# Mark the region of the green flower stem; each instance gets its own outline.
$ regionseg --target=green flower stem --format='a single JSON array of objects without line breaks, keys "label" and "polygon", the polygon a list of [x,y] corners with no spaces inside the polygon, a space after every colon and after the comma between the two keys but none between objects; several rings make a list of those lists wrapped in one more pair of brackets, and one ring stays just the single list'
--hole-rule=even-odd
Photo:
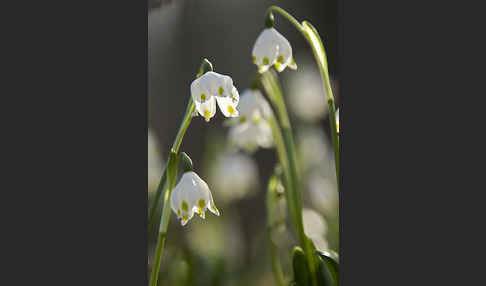
[{"label": "green flower stem", "polygon": [[[272,130],[272,135],[274,139],[276,149],[278,158],[280,163],[283,168],[283,172],[285,187],[286,185],[285,191],[286,201],[290,202],[294,201],[294,192],[292,192],[292,185],[291,178],[289,170],[289,165],[287,153],[285,147],[282,131],[275,116],[273,115],[267,120]],[[294,204],[290,203],[287,205],[289,210],[289,214],[293,224],[295,226],[298,224],[297,211]],[[296,234],[298,229],[295,229]]]},{"label": "green flower stem", "polygon": [[301,25],[294,17],[284,10],[277,6],[272,6],[267,10],[266,17],[267,19],[273,12],[277,12],[285,18],[296,27],[296,28],[304,37],[308,42],[311,47],[318,66],[325,91],[325,95],[328,103],[330,120],[331,134],[334,148],[335,162],[336,175],[339,191],[339,183],[340,179],[339,172],[339,137],[337,131],[335,116],[335,106],[333,93],[332,91],[328,69],[327,58],[325,49],[321,39],[317,31],[308,21],[303,21]]},{"label": "green flower stem", "polygon": [[277,12],[287,19],[290,22],[301,32],[304,32],[304,30],[301,24],[290,14],[283,9],[277,6],[272,6],[270,7],[269,7],[266,14],[266,18],[270,16],[270,15],[273,11]]},{"label": "green flower stem", "polygon": [[[160,269],[160,266],[169,222],[171,213],[170,200],[170,196],[176,182],[177,175],[178,159],[177,155],[185,133],[192,119],[192,114],[195,108],[192,97],[191,97],[187,107],[185,115],[172,147],[167,166],[167,178],[165,190],[163,207],[161,220],[160,222],[159,231],[155,254],[154,260],[154,264],[149,285],[152,286],[156,286]],[[160,184],[158,189],[161,188]]]},{"label": "green flower stem", "polygon": [[329,110],[329,118],[331,130],[331,134],[334,148],[336,177],[338,188],[339,189],[340,175],[339,177],[340,171],[339,164],[340,160],[339,151],[339,137],[337,131],[336,119],[335,110],[335,102],[331,86],[328,68],[326,52],[321,39],[316,29],[307,21],[303,21],[303,26],[306,30],[307,40],[311,46],[313,51],[314,56],[318,64],[322,81],[325,89]]},{"label": "green flower stem", "polygon": [[157,188],[156,193],[154,197],[152,206],[150,208],[148,216],[148,231],[150,232],[151,227],[153,219],[154,216],[161,196],[162,192],[166,187],[167,172],[167,168],[165,168],[162,175],[161,179]]},{"label": "green flower stem", "polygon": [[313,283],[313,285],[317,286],[317,282],[315,274],[315,266],[313,262],[313,254],[311,246],[304,232],[302,213],[302,199],[300,189],[299,177],[297,170],[297,165],[295,147],[292,134],[292,130],[288,114],[281,89],[278,83],[273,71],[269,70],[263,74],[261,80],[262,84],[265,89],[270,100],[277,111],[282,127],[283,142],[285,147],[285,154],[288,159],[282,160],[288,164],[287,169],[284,164],[286,181],[288,182],[287,189],[290,185],[289,195],[287,196],[288,200],[289,209],[293,215],[294,226],[295,226],[299,241],[303,248],[307,258]]},{"label": "green flower stem", "polygon": [[[194,110],[194,104],[192,98],[191,98],[186,110],[186,115],[183,120],[182,124],[176,136],[176,140],[174,141],[172,149],[176,150],[177,153],[178,151],[184,135],[191,121],[192,117],[190,116]],[[162,191],[167,188],[166,184],[167,174],[167,168],[165,168],[158,186],[154,199],[154,201],[149,211],[148,222],[148,230],[150,231],[154,215],[156,211],[160,198]]]},{"label": "green flower stem", "polygon": [[270,253],[271,258],[274,277],[276,281],[278,286],[282,286],[286,285],[284,276],[282,270],[278,255],[278,250],[277,246],[272,239],[273,235],[273,230],[277,228],[281,222],[276,215],[279,197],[277,190],[280,174],[281,176],[281,168],[276,167],[273,174],[270,178],[267,187],[266,197],[267,221],[267,231]]}]

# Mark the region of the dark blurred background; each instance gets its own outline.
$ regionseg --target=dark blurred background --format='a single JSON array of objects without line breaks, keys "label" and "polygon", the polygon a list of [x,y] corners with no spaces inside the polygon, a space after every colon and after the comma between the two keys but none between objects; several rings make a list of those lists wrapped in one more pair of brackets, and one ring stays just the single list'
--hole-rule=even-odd
[{"label": "dark blurred background", "polygon": [[[148,122],[162,166],[166,160],[169,149],[176,135],[190,95],[190,84],[194,80],[202,58],[208,58],[213,64],[216,72],[231,76],[240,94],[249,86],[256,69],[251,60],[251,54],[254,42],[264,27],[264,16],[268,6],[277,5],[286,10],[300,21],[308,20],[316,27],[325,45],[335,95],[339,106],[339,72],[337,68],[337,51],[336,0],[278,1],[234,0],[154,0],[149,2],[148,32],[149,64],[149,91]],[[165,253],[162,262],[160,285],[276,285],[272,279],[270,263],[265,245],[265,225],[266,219],[264,199],[265,186],[276,162],[274,149],[263,149],[250,156],[257,166],[258,171],[256,189],[248,195],[218,202],[218,196],[213,192],[216,204],[223,214],[219,219],[209,214],[204,222],[198,217],[193,218],[185,228],[181,227],[173,216],[170,224]],[[279,74],[285,95],[290,97],[288,103],[302,100],[312,106],[312,100],[306,101],[299,86],[310,86],[306,92],[319,95],[319,99],[324,101],[318,75],[318,71],[309,46],[300,33],[284,18],[275,13],[275,28],[290,41],[298,67],[298,71],[286,70]],[[218,150],[224,148],[227,129],[223,126],[224,116],[218,111],[209,124],[200,118],[194,118],[184,139],[181,150],[189,154],[193,160],[196,172],[212,187],[210,170],[219,157]],[[327,110],[311,118],[302,117],[289,106],[296,137],[304,130],[316,133],[322,132],[325,142],[324,147],[328,149],[330,143]],[[326,218],[329,232],[326,244],[328,248],[338,251],[337,218],[337,209],[331,213],[309,204]],[[149,249],[149,261],[153,252],[155,233],[150,234]],[[198,247],[213,249],[212,254],[203,249],[198,252],[193,249]],[[212,239],[219,243],[220,248],[210,246]],[[291,250],[283,249],[282,260]],[[306,195],[305,203],[315,199]],[[325,153],[330,150],[312,150]],[[288,272],[288,265],[284,265],[284,270]],[[331,170],[322,171],[333,174]],[[221,219],[228,216],[228,221]],[[158,225],[158,218],[154,225]]]}]

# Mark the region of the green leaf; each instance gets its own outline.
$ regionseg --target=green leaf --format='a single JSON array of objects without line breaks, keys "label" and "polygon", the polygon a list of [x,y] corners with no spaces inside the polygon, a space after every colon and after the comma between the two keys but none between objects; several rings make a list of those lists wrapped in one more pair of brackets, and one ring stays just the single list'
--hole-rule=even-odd
[{"label": "green leaf", "polygon": [[326,53],[324,47],[324,46],[320,37],[319,34],[315,28],[311,23],[307,21],[303,21],[302,24],[303,29],[307,35],[307,37],[311,44],[312,49],[313,49],[315,54],[316,54],[320,64],[327,70],[328,70],[328,66]]},{"label": "green leaf", "polygon": [[306,257],[301,247],[297,246],[293,248],[293,263],[294,277],[294,281],[296,286],[307,286],[311,285],[311,279],[310,274],[308,270],[308,266],[307,262]]},{"label": "green leaf", "polygon": [[171,149],[171,151],[169,155],[169,159],[167,165],[167,180],[169,184],[169,189],[172,190],[175,185],[177,177],[177,170],[180,158],[175,150]]},{"label": "green leaf", "polygon": [[[331,251],[322,251],[316,250],[317,257],[319,258],[318,265],[318,273],[319,285],[323,285],[338,286],[339,284],[339,257],[335,252]],[[321,280],[324,284],[321,284]]]}]

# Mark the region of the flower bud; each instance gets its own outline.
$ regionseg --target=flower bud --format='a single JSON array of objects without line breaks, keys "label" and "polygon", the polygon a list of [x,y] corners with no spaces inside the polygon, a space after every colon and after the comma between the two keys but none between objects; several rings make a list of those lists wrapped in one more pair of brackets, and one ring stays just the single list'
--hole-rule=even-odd
[{"label": "flower bud", "polygon": [[191,159],[185,152],[181,152],[183,153],[180,153],[180,158],[183,170],[183,173],[190,172],[188,171],[193,171],[193,164]]},{"label": "flower bud", "polygon": [[274,16],[272,12],[268,12],[265,17],[265,27],[268,28],[272,28],[274,25]]},{"label": "flower bud", "polygon": [[213,71],[213,66],[211,62],[208,59],[204,58],[200,66],[200,71],[197,77],[199,77],[203,75],[205,73],[211,71]]}]

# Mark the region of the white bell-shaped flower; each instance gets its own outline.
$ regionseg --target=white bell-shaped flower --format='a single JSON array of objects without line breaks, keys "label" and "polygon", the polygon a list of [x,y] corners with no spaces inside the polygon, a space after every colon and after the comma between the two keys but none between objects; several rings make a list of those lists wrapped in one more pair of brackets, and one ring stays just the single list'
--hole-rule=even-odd
[{"label": "white bell-shaped flower", "polygon": [[220,214],[214,203],[212,195],[207,184],[193,171],[189,171],[184,173],[179,182],[173,190],[171,194],[171,205],[172,209],[177,216],[183,226],[193,217],[194,213],[198,213],[200,217],[204,219],[206,210],[208,209],[217,216]]},{"label": "white bell-shaped flower", "polygon": [[279,72],[282,72],[287,66],[295,70],[297,67],[292,55],[292,49],[289,41],[274,28],[266,28],[258,37],[254,45],[252,54],[253,58],[253,62],[257,65],[260,73],[267,71],[273,64]]},{"label": "white bell-shaped flower", "polygon": [[229,139],[232,145],[238,148],[244,149],[247,151],[254,151],[257,147],[268,148],[273,147],[273,137],[272,130],[267,120],[272,116],[272,111],[269,104],[258,90],[245,90],[241,97],[239,108],[240,117],[239,120],[233,119],[230,123],[232,127],[229,132]]},{"label": "white bell-shaped flower", "polygon": [[194,101],[196,111],[208,121],[216,114],[216,103],[217,103],[222,113],[227,117],[238,117],[238,112],[237,107],[239,100],[239,94],[237,90],[233,85],[233,81],[230,76],[222,75],[211,71],[204,74],[200,77],[194,80],[191,84],[191,95]]}]

